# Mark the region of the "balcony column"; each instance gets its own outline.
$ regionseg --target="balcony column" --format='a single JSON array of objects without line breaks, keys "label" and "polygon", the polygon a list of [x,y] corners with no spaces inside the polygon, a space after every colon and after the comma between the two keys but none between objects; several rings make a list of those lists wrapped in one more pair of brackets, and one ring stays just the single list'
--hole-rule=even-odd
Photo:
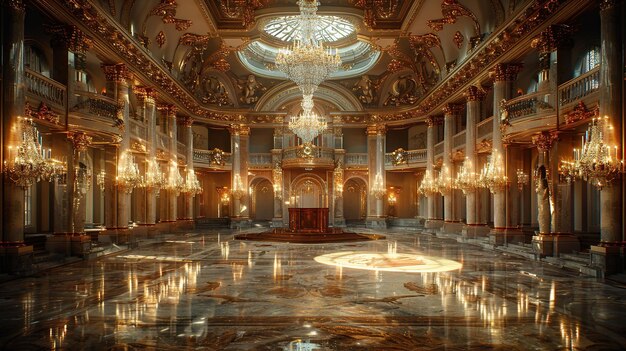
[{"label": "balcony column", "polygon": [[[2,120],[3,159],[8,160],[8,148],[18,144],[21,138],[19,131],[12,133],[11,131],[17,123],[18,116],[24,116],[25,98],[24,63],[24,30],[25,6],[22,1],[5,1],[1,6],[5,7],[2,12],[4,24],[4,31],[2,40],[4,52],[2,66],[3,71],[2,80],[3,87]],[[14,247],[17,253],[24,244],[24,189],[11,181],[7,177],[3,177],[2,184],[3,188],[2,215],[0,219],[2,223],[2,245]],[[7,251],[0,263],[0,271],[12,271],[16,269],[20,254],[10,255]]]},{"label": "balcony column", "polygon": [[382,187],[386,188],[384,163],[385,159],[385,144],[386,126],[382,124],[367,125],[367,137],[369,173],[368,212],[368,216],[366,220],[367,227],[382,228],[386,228],[386,220],[383,211],[383,205],[384,195],[380,198],[371,193],[378,174],[379,181],[382,177]]},{"label": "balcony column", "polygon": [[284,177],[282,167],[282,149],[271,149],[273,170],[272,171],[272,181],[274,189],[274,211],[271,226],[280,228],[284,226],[283,219],[282,210],[283,199],[285,198],[284,185]]},{"label": "balcony column", "polygon": [[163,113],[169,139],[169,145],[167,145],[169,150],[169,161],[167,167],[167,182],[169,187],[165,192],[166,195],[162,203],[164,207],[161,219],[162,222],[176,222],[178,215],[177,201],[178,191],[176,188],[180,171],[178,167],[177,148],[177,123],[176,118],[177,108],[173,105],[166,104],[157,106],[157,109]]},{"label": "balcony column", "polygon": [[[453,139],[455,131],[454,126],[455,119],[460,117],[459,116],[463,110],[463,106],[459,104],[448,104],[443,108],[444,116],[444,152],[442,170],[442,175],[446,169],[452,182],[455,178],[454,166],[452,160]],[[455,223],[457,219],[454,210],[454,190],[451,189],[443,194],[444,200],[444,223],[444,230],[448,232],[460,232],[461,227],[456,226],[452,226],[447,223]]]},{"label": "balcony column", "polygon": [[53,25],[47,27],[47,31],[52,34],[51,46],[53,50],[52,78],[67,86],[67,103],[70,108],[76,105],[77,101],[75,91],[87,91],[86,56],[87,50],[93,45],[93,41],[74,25]]},{"label": "balcony column", "polygon": [[[143,106],[143,120],[147,127],[147,133],[146,138],[147,146],[146,167],[148,167],[148,162],[156,161],[156,147],[157,143],[156,132],[157,127],[156,124],[157,113],[156,106],[156,91],[150,87],[136,87],[135,90],[136,95],[139,101]],[[145,207],[144,224],[150,226],[156,225],[156,209],[157,193],[161,190],[151,187],[149,188],[145,188]]]},{"label": "balcony column", "polygon": [[[345,227],[346,225],[344,214],[343,194],[344,176],[345,153],[345,149],[335,149],[335,162],[336,166],[333,172],[333,197],[335,200],[335,205],[334,226],[339,227]],[[342,129],[338,128],[340,130]]]},{"label": "balcony column", "polygon": [[[464,165],[469,173],[478,173],[478,163],[476,147],[476,128],[477,122],[480,118],[480,111],[481,103],[486,94],[482,87],[476,86],[470,86],[465,93],[466,101],[466,127],[465,150],[466,162]],[[466,191],[466,225],[463,231],[464,236],[474,237],[478,235],[487,235],[486,226],[481,225],[479,213],[480,213],[480,198],[478,194],[479,189]],[[468,163],[472,166],[468,170]]]},{"label": "balcony column", "polygon": [[[120,105],[120,111],[118,115],[121,139],[118,151],[117,161],[120,162],[121,153],[126,152],[130,152],[129,104],[129,87],[128,83],[131,75],[127,68],[124,64],[102,64],[101,66],[104,72],[106,78],[107,92],[107,96],[111,97]],[[127,229],[130,217],[130,195],[126,190],[118,186],[117,189],[117,222],[116,227],[119,229]]]},{"label": "balcony column", "polygon": [[[426,162],[427,167],[426,169],[434,180],[435,177],[434,170],[434,166],[435,128],[436,125],[440,124],[440,118],[437,116],[429,116],[426,118],[427,130],[427,138],[426,145],[427,149]],[[435,194],[429,194],[427,197],[427,219],[425,224],[426,228],[440,228],[443,224],[440,218],[437,217]]]},{"label": "balcony column", "polygon": [[249,200],[250,198],[248,190],[248,151],[250,128],[242,124],[231,124],[229,130],[231,134],[232,166],[232,184],[231,189],[236,190],[238,186],[242,192],[241,196],[234,196],[233,201],[233,218],[231,224],[239,226],[249,226]]},{"label": "balcony column", "polygon": [[[492,137],[492,155],[498,154],[504,159],[506,155],[502,137],[501,127],[502,101],[510,98],[511,92],[511,86],[521,68],[520,64],[497,64],[491,74],[494,80],[494,92],[493,109],[494,115]],[[506,200],[508,189],[494,193],[494,216],[493,220],[495,232],[503,233],[506,229]]]},{"label": "balcony column", "polygon": [[[624,160],[624,148],[622,98],[622,62],[623,44],[621,36],[621,0],[601,0],[600,5],[601,32],[600,99],[599,100],[600,116],[608,116],[613,129],[605,132],[607,144],[612,145],[618,145],[621,159]],[[600,193],[600,221],[601,241],[599,245],[591,247],[592,263],[601,267],[608,274],[623,270],[623,263],[620,263],[620,255],[623,255],[626,234],[623,226],[624,200],[623,188],[626,177],[622,176],[603,187]]]},{"label": "balcony column", "polygon": [[[192,130],[193,120],[191,117],[185,116],[184,118],[180,118],[179,121],[183,129],[183,138],[187,147],[186,150],[186,154],[187,172],[194,172],[193,155],[193,134]],[[193,208],[194,198],[195,194],[187,193],[184,196],[184,220],[193,220]]]},{"label": "balcony column", "polygon": [[558,88],[557,81],[557,65],[558,49],[570,41],[571,27],[567,25],[558,24],[554,24],[547,27],[531,44],[532,47],[537,49],[539,54],[539,65],[541,70],[538,77],[538,82],[537,91],[546,91],[546,95],[543,96],[543,101],[555,108],[557,101],[557,92]]}]

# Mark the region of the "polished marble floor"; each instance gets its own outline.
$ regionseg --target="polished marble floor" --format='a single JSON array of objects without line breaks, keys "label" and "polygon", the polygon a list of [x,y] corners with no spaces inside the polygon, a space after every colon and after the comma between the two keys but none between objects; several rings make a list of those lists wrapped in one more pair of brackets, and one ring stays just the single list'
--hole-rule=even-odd
[{"label": "polished marble floor", "polygon": [[[387,240],[356,243],[316,245],[234,241],[231,231],[206,231],[164,236],[141,242],[138,248],[94,260],[65,265],[33,276],[0,284],[0,348],[8,350],[64,349],[74,350],[307,350],[617,350],[626,348],[626,288],[567,271],[542,263],[412,231],[384,230]],[[420,257],[462,264],[440,272],[361,269],[318,262],[314,258],[343,251],[355,253],[381,253],[385,266],[396,267],[405,265],[392,258]]]}]

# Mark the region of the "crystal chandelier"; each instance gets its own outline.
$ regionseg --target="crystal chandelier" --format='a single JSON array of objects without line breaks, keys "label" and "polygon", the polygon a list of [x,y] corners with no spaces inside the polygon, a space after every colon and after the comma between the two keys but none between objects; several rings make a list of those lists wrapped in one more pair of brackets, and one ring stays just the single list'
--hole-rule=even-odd
[{"label": "crystal chandelier", "polygon": [[134,157],[129,151],[124,151],[121,155],[119,160],[118,167],[118,174],[116,178],[116,182],[119,187],[125,190],[125,192],[130,193],[135,187],[139,187],[143,184],[143,179],[140,174],[138,166],[135,162]]},{"label": "crystal chandelier", "polygon": [[102,193],[103,194],[104,194],[105,186],[106,172],[103,170],[102,170],[97,174],[96,179],[96,183],[99,187]]},{"label": "crystal chandelier", "polygon": [[234,177],[234,182],[232,192],[233,197],[238,200],[239,200],[244,196],[246,192],[243,183],[239,174],[235,174]]},{"label": "crystal chandelier", "polygon": [[443,166],[442,170],[439,175],[436,181],[437,192],[444,196],[449,196],[454,189],[454,181],[451,175],[450,169],[446,166]]},{"label": "crystal chandelier", "polygon": [[303,144],[307,145],[311,144],[314,138],[325,130],[327,129],[327,122],[323,117],[319,116],[312,110],[313,106],[312,95],[303,96],[302,104],[303,112],[298,116],[292,117],[288,125],[289,129],[302,139]]},{"label": "crystal chandelier", "polygon": [[518,189],[521,191],[525,185],[528,185],[529,181],[529,175],[526,173],[525,173],[523,169],[517,169],[516,172]]},{"label": "crystal chandelier", "polygon": [[377,173],[375,177],[375,179],[371,189],[371,194],[377,198],[375,199],[382,199],[386,193],[386,190],[383,183],[383,179],[381,174]]},{"label": "crystal chandelier", "polygon": [[609,130],[614,129],[608,123],[608,115],[603,118],[594,118],[590,124],[582,140],[580,150],[574,148],[574,174],[578,177],[590,182],[600,190],[615,179],[618,178],[623,171],[623,160],[619,159],[617,145],[612,147],[605,142],[605,133]]},{"label": "crystal chandelier", "polygon": [[193,169],[188,169],[186,175],[185,182],[183,188],[181,192],[188,194],[191,196],[202,193],[203,190],[199,181],[197,178]]},{"label": "crystal chandelier", "polygon": [[173,191],[178,195],[183,189],[184,185],[184,180],[180,173],[178,168],[178,164],[174,160],[171,160],[170,163],[168,178],[166,186],[165,184],[165,189]]},{"label": "crystal chandelier", "polygon": [[479,181],[482,186],[489,189],[491,193],[495,194],[504,191],[509,182],[505,172],[503,159],[496,149],[492,154],[489,158],[488,162],[481,172]]},{"label": "crystal chandelier", "polygon": [[429,197],[437,193],[437,189],[436,180],[432,173],[428,170],[426,170],[424,177],[421,182],[419,187],[418,190],[419,193],[424,195],[427,197]]},{"label": "crystal chandelier", "polygon": [[18,116],[18,124],[14,127],[13,132],[21,136],[20,144],[15,147],[12,145],[8,145],[8,156],[4,162],[4,171],[6,176],[17,185],[26,188],[41,180],[51,181],[57,178],[61,178],[66,172],[65,163],[51,158],[51,149],[45,150],[42,145],[43,143],[42,137],[31,119],[25,119]]},{"label": "crystal chandelier", "polygon": [[461,190],[465,194],[470,193],[481,187],[472,163],[467,157],[463,164],[460,168],[456,178],[454,187]]},{"label": "crystal chandelier", "polygon": [[291,49],[281,49],[276,57],[276,68],[286,74],[289,79],[296,83],[304,95],[313,95],[318,86],[334,72],[338,69],[341,64],[341,60],[336,50],[334,53],[324,48],[322,43],[317,41],[314,34],[317,25],[320,20],[317,14],[318,0],[299,0],[297,3],[300,9],[299,28],[299,38],[294,41]]},{"label": "crystal chandelier", "polygon": [[335,196],[338,198],[342,197],[343,191],[343,179],[344,173],[343,169],[339,166],[337,167],[336,167],[333,173],[334,188],[335,192]]},{"label": "crystal chandelier", "polygon": [[278,199],[282,199],[282,188],[281,183],[282,185],[283,172],[279,162],[277,162],[272,172],[274,196]]},{"label": "crystal chandelier", "polygon": [[145,178],[142,187],[150,189],[155,189],[158,197],[159,192],[158,190],[162,189],[167,185],[166,179],[163,174],[160,168],[156,156],[152,159],[147,161]]}]

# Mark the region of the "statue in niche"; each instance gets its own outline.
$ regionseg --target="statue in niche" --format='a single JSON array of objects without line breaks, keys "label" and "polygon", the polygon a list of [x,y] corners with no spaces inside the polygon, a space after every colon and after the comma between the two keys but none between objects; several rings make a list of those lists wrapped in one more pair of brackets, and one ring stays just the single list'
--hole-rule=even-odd
[{"label": "statue in niche", "polygon": [[368,75],[363,75],[359,81],[353,86],[352,90],[358,93],[358,97],[360,101],[364,104],[372,104],[374,101],[376,96],[375,95],[376,84],[370,79]]},{"label": "statue in niche", "polygon": [[241,90],[243,95],[240,97],[240,101],[245,104],[252,104],[257,102],[259,98],[259,92],[263,92],[267,90],[261,83],[259,83],[254,75],[250,74],[245,81],[239,81],[238,86]]},{"label": "statue in niche", "polygon": [[416,96],[418,84],[410,73],[399,77],[392,85],[389,93],[387,98],[384,103],[384,106],[392,105],[399,106],[405,104],[413,104],[417,101],[418,97]]},{"label": "statue in niche", "polygon": [[536,189],[537,195],[538,215],[539,233],[545,234],[550,232],[550,224],[551,220],[550,211],[550,196],[548,179],[546,167],[542,165],[536,169]]}]

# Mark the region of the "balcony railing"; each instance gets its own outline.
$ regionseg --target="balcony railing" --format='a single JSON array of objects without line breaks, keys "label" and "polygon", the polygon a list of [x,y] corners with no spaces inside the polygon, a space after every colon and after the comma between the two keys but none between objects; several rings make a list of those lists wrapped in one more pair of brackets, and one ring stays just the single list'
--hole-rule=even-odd
[{"label": "balcony railing", "polygon": [[492,133],[493,131],[493,116],[490,117],[482,121],[477,124],[477,129],[476,134],[477,138],[483,138]]},{"label": "balcony railing", "polygon": [[75,94],[77,103],[73,110],[87,114],[94,115],[109,120],[114,124],[119,123],[118,117],[117,115],[120,107],[114,99],[102,95],[84,91],[77,91]]},{"label": "balcony railing", "polygon": [[272,164],[272,154],[270,153],[250,153],[249,156],[249,166],[259,168],[270,168]]},{"label": "balcony railing", "polygon": [[366,153],[347,153],[345,156],[345,166],[348,167],[367,167],[368,163],[368,154]]},{"label": "balcony railing", "polygon": [[443,141],[436,144],[435,143],[434,150],[434,155],[438,155],[443,153],[444,149],[444,143]]},{"label": "balcony railing", "polygon": [[194,159],[194,163],[204,164],[219,167],[228,166],[229,168],[232,164],[232,157],[231,153],[223,152],[219,155],[215,154],[214,150],[194,149],[193,157]]},{"label": "balcony railing", "polygon": [[553,107],[546,102],[546,96],[550,95],[549,89],[536,92],[520,96],[506,101],[505,108],[508,113],[509,122],[514,120],[535,115],[542,110],[552,109]]},{"label": "balcony railing", "polygon": [[458,133],[453,136],[453,148],[456,148],[461,146],[465,144],[466,140],[466,131],[464,130]]},{"label": "balcony railing", "polygon": [[147,129],[145,125],[141,122],[136,120],[130,120],[130,129],[131,135],[135,136],[144,140],[148,139],[147,138]]},{"label": "balcony railing", "polygon": [[393,153],[385,153],[385,165],[387,168],[398,167],[405,167],[403,168],[421,166],[418,164],[426,162],[427,154],[427,149],[418,149],[414,150],[406,150],[406,162],[394,166],[394,157]]},{"label": "balcony railing", "polygon": [[160,148],[164,150],[169,150],[170,148],[169,137],[166,135],[159,132],[158,132],[156,136],[157,138],[157,148]]},{"label": "balcony railing", "polygon": [[575,102],[592,93],[598,91],[600,83],[600,66],[596,66],[595,68],[563,84],[558,88],[559,106],[563,106]]},{"label": "balcony railing", "polygon": [[307,154],[302,146],[297,146],[283,149],[283,167],[309,167],[334,168],[334,149],[321,147],[313,147],[308,154]]},{"label": "balcony railing", "polygon": [[25,79],[27,94],[31,94],[40,99],[48,105],[52,107],[56,107],[64,111],[65,103],[66,87],[62,84],[37,72],[25,67]]},{"label": "balcony railing", "polygon": [[186,155],[187,151],[187,146],[181,142],[179,141],[177,141],[177,153],[181,155]]}]

